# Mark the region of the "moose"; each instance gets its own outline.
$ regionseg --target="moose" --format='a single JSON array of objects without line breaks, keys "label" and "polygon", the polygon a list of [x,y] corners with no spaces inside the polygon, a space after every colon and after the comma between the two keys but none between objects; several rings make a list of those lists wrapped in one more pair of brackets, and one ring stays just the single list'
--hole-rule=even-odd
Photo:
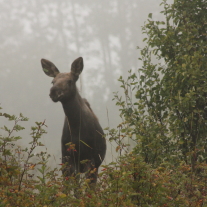
[{"label": "moose", "polygon": [[55,102],[61,102],[65,115],[64,125],[63,128],[61,141],[62,155],[62,163],[66,165],[63,169],[62,172],[64,176],[74,176],[80,173],[86,173],[88,178],[91,180],[91,183],[96,183],[98,173],[98,169],[104,159],[106,151],[106,142],[103,131],[96,116],[87,100],[81,97],[76,86],[76,83],[82,71],[84,66],[82,57],[78,57],[71,65],[71,71],[68,73],[60,73],[57,67],[50,61],[45,59],[41,59],[41,62],[43,70],[46,75],[54,78],[52,82],[53,86],[51,87],[49,97]]}]

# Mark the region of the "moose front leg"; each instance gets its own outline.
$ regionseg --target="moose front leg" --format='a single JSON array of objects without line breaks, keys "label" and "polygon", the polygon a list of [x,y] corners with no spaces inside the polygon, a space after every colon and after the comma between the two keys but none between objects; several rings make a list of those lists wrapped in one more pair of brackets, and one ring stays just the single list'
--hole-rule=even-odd
[{"label": "moose front leg", "polygon": [[84,165],[83,172],[87,172],[86,173],[85,175],[87,179],[90,179],[90,186],[93,186],[93,184],[96,184],[97,180],[98,172],[98,168],[95,167],[95,163],[94,160],[89,160],[85,161],[83,165]]},{"label": "moose front leg", "polygon": [[75,167],[75,166],[72,161],[72,158],[69,156],[62,156],[62,164],[64,164],[62,169],[62,173],[64,177],[76,176],[74,175],[77,173]]}]

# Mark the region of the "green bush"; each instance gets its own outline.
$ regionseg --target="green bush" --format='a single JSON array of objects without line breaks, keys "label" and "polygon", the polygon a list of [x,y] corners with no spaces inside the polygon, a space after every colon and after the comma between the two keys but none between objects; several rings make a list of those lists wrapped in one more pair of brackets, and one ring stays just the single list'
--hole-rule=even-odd
[{"label": "green bush", "polygon": [[[121,143],[117,149],[117,153],[125,152],[115,160],[117,161],[104,166],[99,176],[98,183],[94,188],[90,188],[89,184],[89,180],[84,177],[78,181],[73,177],[68,177],[64,178],[58,175],[59,171],[57,168],[50,170],[47,165],[48,160],[50,156],[45,152],[42,151],[34,156],[34,152],[35,148],[43,146],[40,141],[41,137],[45,132],[43,128],[46,124],[43,122],[36,123],[36,126],[32,128],[30,147],[23,149],[15,142],[21,138],[12,135],[15,131],[24,130],[19,124],[19,122],[28,120],[22,115],[18,117],[4,113],[0,113],[0,116],[8,119],[14,122],[14,126],[11,130],[4,126],[3,128],[8,134],[8,136],[0,136],[0,151],[1,162],[0,169],[0,206],[95,206],[190,206],[201,206],[206,204],[206,184],[207,178],[206,174],[207,166],[205,163],[198,163],[195,167],[199,174],[192,171],[192,167],[181,161],[178,167],[166,162],[161,164],[155,169],[151,165],[146,163],[135,147],[133,151],[127,153],[126,146],[120,140],[116,143]],[[111,140],[123,137],[118,130],[110,130]],[[122,125],[122,130],[126,136],[129,131],[127,125]],[[37,175],[36,171],[40,172]]]},{"label": "green bush", "polygon": [[[207,115],[206,99],[207,95],[207,72],[206,68],[207,62],[207,47],[206,45],[207,37],[206,33],[207,29],[207,14],[206,12],[207,2],[200,0],[191,1],[181,0],[175,0],[174,4],[170,5],[163,1],[164,8],[163,12],[167,21],[153,21],[151,13],[145,26],[142,28],[147,37],[143,39],[148,43],[141,51],[141,56],[139,59],[143,62],[143,66],[138,70],[139,76],[130,72],[127,82],[120,78],[125,94],[124,101],[116,95],[117,103],[121,108],[121,115],[129,126],[132,135],[136,136],[135,140],[137,145],[136,149],[143,157],[146,162],[151,164],[156,167],[160,165],[163,161],[173,162],[175,164],[183,161],[193,167],[198,162],[205,162],[207,157],[206,142],[207,144]],[[136,99],[132,102],[130,95],[134,91]],[[151,60],[156,59],[155,63]]]}]

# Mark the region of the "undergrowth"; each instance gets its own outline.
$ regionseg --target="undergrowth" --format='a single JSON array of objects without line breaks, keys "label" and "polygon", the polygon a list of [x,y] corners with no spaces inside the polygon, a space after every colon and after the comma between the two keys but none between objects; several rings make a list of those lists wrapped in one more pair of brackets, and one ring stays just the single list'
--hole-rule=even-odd
[{"label": "undergrowth", "polygon": [[[45,122],[36,122],[35,126],[31,128],[31,141],[26,149],[19,146],[17,141],[23,138],[16,136],[17,132],[24,129],[20,123],[29,120],[21,114],[18,116],[10,115],[6,113],[0,113],[1,119],[5,118],[14,123],[14,126],[10,129],[5,126],[1,128],[6,135],[0,137],[0,206],[12,207],[15,206],[75,206],[89,207],[102,206],[182,206],[203,206],[207,205],[206,197],[207,187],[207,163],[197,163],[195,172],[193,172],[191,166],[181,162],[176,166],[166,162],[155,168],[145,162],[141,156],[136,152],[136,148],[130,152],[126,150],[126,146],[120,140],[121,134],[119,130],[120,126],[112,132],[108,129],[108,135],[111,134],[111,140],[117,140],[119,137],[117,151],[120,156],[115,161],[103,166],[102,170],[99,174],[97,185],[91,189],[89,185],[89,180],[82,175],[79,181],[74,177],[63,177],[58,174],[61,169],[55,168],[51,170],[47,163],[51,159],[49,154],[44,151],[34,154],[36,148],[42,147],[41,138],[45,132]],[[123,130],[125,125],[121,125]]]}]

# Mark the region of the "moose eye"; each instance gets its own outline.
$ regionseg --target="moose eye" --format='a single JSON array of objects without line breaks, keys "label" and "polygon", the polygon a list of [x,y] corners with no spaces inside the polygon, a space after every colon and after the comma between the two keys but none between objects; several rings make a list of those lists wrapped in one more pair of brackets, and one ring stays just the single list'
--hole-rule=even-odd
[{"label": "moose eye", "polygon": [[68,84],[71,85],[72,84],[72,80],[68,80]]}]

